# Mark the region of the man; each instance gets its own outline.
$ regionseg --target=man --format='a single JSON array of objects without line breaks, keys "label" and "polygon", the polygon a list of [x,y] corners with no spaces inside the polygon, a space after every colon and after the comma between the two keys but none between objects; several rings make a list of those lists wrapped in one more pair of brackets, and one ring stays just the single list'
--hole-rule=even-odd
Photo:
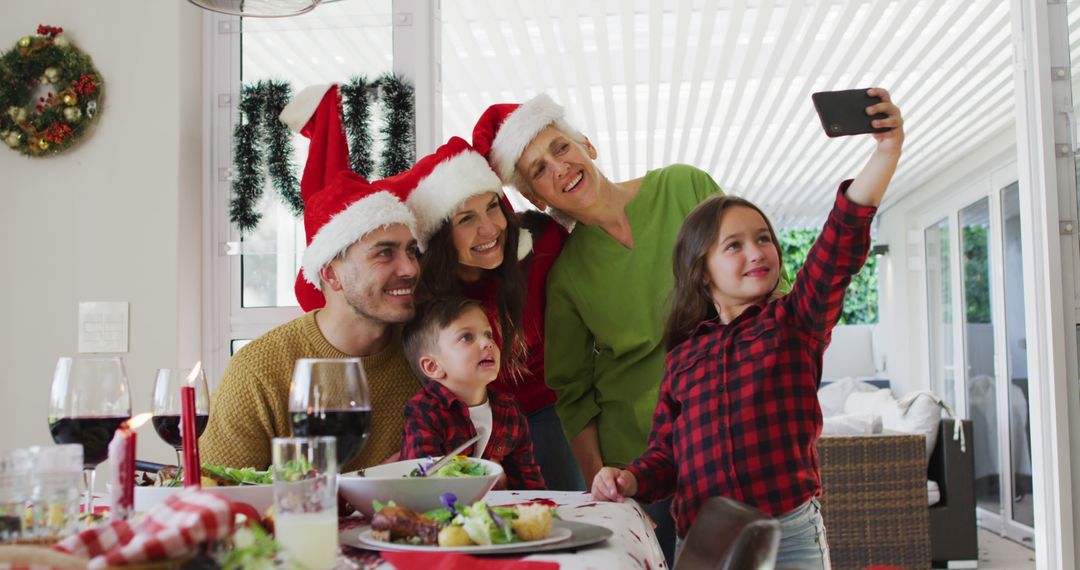
[{"label": "man", "polygon": [[294,361],[300,358],[361,358],[368,382],[372,409],[371,433],[361,452],[340,470],[345,472],[384,462],[400,449],[404,405],[421,387],[403,355],[399,324],[414,316],[413,292],[419,273],[414,217],[391,184],[372,184],[347,169],[347,154],[339,151],[346,144],[340,121],[340,100],[336,87],[321,88],[314,115],[302,111],[311,109],[311,92],[307,89],[282,113],[282,120],[311,117],[302,131],[313,140],[302,186],[308,243],[296,289],[302,306],[309,312],[262,335],[235,353],[212,397],[209,426],[200,441],[203,463],[264,469],[271,463],[270,439],[292,435],[288,403]]}]

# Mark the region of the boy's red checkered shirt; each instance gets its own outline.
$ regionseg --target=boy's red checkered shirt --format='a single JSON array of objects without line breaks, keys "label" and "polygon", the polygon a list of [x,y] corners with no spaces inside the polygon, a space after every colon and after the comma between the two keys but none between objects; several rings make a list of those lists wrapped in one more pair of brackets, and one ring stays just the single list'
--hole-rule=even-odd
[{"label": "boy's red checkered shirt", "polygon": [[788,296],[749,307],[727,326],[715,319],[701,323],[692,337],[670,351],[647,451],[627,468],[636,476],[639,499],[649,503],[674,494],[673,509],[679,536],[685,536],[702,502],[712,496],[725,496],[750,505],[774,516],[782,515],[820,494],[821,487],[816,444],[823,423],[816,391],[821,378],[822,356],[843,308],[844,293],[850,281],[863,265],[870,247],[870,225],[876,208],[857,205],[844,195],[850,180],[840,185],[835,204]]},{"label": "boy's red checkered shirt", "polygon": [[[445,455],[477,433],[469,415],[468,406],[448,389],[438,382],[429,380],[405,407],[401,460]],[[526,420],[513,398],[489,387],[487,392],[492,414],[492,433],[481,457],[501,464],[507,476],[507,483],[510,489],[546,489],[546,484],[535,460],[531,438]],[[475,455],[475,444],[462,453],[471,456]]]}]

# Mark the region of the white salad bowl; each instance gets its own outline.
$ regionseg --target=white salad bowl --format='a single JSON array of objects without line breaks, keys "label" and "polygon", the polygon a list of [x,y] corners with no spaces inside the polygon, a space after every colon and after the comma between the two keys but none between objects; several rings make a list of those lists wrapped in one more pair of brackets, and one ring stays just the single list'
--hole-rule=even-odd
[{"label": "white salad bowl", "polygon": [[504,471],[498,463],[482,459],[471,459],[484,465],[485,475],[462,477],[409,477],[410,473],[422,462],[428,462],[428,459],[413,459],[366,468],[363,476],[345,475],[339,477],[339,493],[356,509],[368,516],[372,516],[374,512],[372,501],[376,500],[384,504],[393,501],[400,506],[404,506],[421,513],[442,506],[439,495],[449,492],[454,494],[461,503],[470,504],[482,498],[492,489]]}]

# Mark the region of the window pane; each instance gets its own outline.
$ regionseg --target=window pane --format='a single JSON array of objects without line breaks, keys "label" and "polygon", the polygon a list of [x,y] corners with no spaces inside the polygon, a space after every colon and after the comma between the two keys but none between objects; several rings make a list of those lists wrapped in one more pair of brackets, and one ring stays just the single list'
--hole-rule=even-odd
[{"label": "window pane", "polygon": [[995,358],[994,336],[991,306],[991,278],[988,253],[989,237],[989,198],[984,198],[960,211],[963,292],[964,300],[964,331],[968,413],[973,423],[977,505],[992,512],[1001,513],[1000,486],[1000,459],[998,439],[997,388],[994,366]]},{"label": "window pane", "polygon": [[950,240],[949,224],[947,219],[943,219],[925,230],[925,252],[927,275],[927,287],[931,389],[942,396],[946,403],[955,408],[956,404],[956,394],[954,369],[953,316],[953,307],[951,295],[951,277],[949,248]]},{"label": "window pane", "polygon": [[[393,70],[392,15],[392,0],[369,0],[362,2],[337,2],[325,4],[302,16],[283,18],[251,18],[243,20],[241,79],[244,84],[266,79],[285,80],[291,85],[294,94],[310,85],[345,82],[360,74],[371,80]],[[297,306],[293,286],[301,264],[305,241],[302,219],[292,217],[268,179],[258,209],[262,216],[259,226],[243,238],[241,301],[243,307]],[[307,139],[295,134],[292,139],[297,176],[302,173],[307,154]],[[372,127],[377,128],[382,118],[379,105],[372,105]],[[377,143],[372,154],[378,155],[379,147]]]},{"label": "window pane", "polygon": [[[1029,526],[1034,526],[1032,487],[1028,378],[1023,277],[1022,271],[1005,271],[1004,280],[1004,290],[1005,324],[1009,380],[1009,438],[1011,453],[1011,469],[1013,481],[1013,520]],[[1021,227],[1018,184],[1014,183],[1002,190],[1002,200],[1004,267],[1023,268],[1021,245]]]}]

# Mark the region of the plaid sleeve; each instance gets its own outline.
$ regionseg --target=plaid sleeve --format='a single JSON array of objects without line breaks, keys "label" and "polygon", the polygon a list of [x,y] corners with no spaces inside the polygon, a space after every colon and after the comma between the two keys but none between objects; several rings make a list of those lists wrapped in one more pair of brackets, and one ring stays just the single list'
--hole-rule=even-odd
[{"label": "plaid sleeve", "polygon": [[434,456],[441,456],[445,451],[445,435],[440,427],[442,423],[437,419],[443,415],[437,407],[433,405],[430,399],[423,397],[425,393],[421,392],[406,405],[403,412],[404,418],[402,439],[401,460],[412,459]]},{"label": "plaid sleeve", "polygon": [[798,274],[794,285],[786,301],[799,321],[811,330],[815,337],[824,340],[841,317],[845,292],[852,278],[864,265],[870,248],[870,226],[877,208],[857,204],[848,199],[846,191],[852,180],[846,180],[840,185],[834,205],[819,236],[809,251],[806,262]]},{"label": "plaid sleeve", "polygon": [[531,435],[524,415],[517,406],[515,402],[511,401],[512,408],[510,424],[514,426],[512,435],[517,443],[505,458],[502,464],[507,474],[510,489],[546,490],[547,486],[540,469],[535,459]]},{"label": "plaid sleeve", "polygon": [[675,490],[677,473],[672,445],[672,427],[681,410],[681,406],[673,399],[671,388],[674,376],[672,363],[669,362],[667,372],[661,386],[657,406],[654,413],[648,448],[642,455],[625,468],[634,475],[638,486],[636,498],[644,502],[654,502],[670,496]]}]

